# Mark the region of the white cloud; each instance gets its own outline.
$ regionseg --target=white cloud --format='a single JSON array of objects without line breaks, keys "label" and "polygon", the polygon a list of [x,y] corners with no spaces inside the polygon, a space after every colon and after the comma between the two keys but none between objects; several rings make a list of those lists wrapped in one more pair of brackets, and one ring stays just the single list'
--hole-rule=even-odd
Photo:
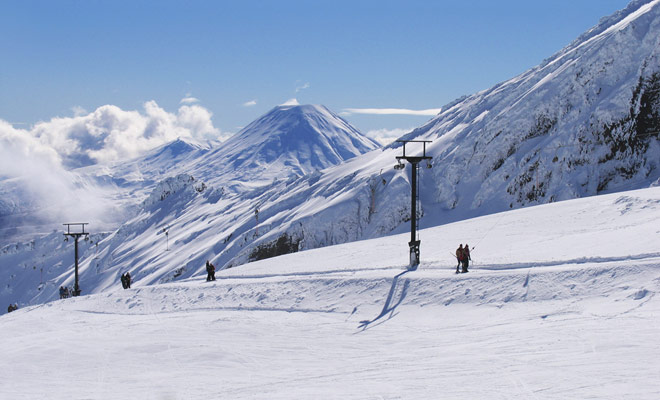
[{"label": "white cloud", "polygon": [[107,221],[120,211],[114,208],[108,196],[99,188],[92,189],[87,185],[83,184],[77,174],[67,171],[62,164],[62,158],[53,147],[43,142],[29,131],[14,128],[4,121],[0,120],[0,175],[10,178],[17,185],[17,189],[8,194],[8,202],[18,201],[26,207],[35,209],[35,215],[49,222],[84,219],[92,219],[96,221]]},{"label": "white cloud", "polygon": [[424,116],[434,116],[440,113],[443,110],[440,108],[434,109],[416,110],[396,108],[346,108],[342,113],[342,115],[360,114],[387,115],[401,115]]},{"label": "white cloud", "polygon": [[280,105],[282,106],[296,106],[300,105],[300,104],[296,98],[293,98],[288,100],[284,103]]},{"label": "white cloud", "polygon": [[19,187],[29,195],[29,199],[20,198],[16,201],[28,201],[36,205],[42,214],[52,220],[68,220],[88,217],[97,221],[110,218],[114,212],[119,212],[104,191],[88,182],[84,183],[72,168],[95,164],[103,164],[138,156],[147,151],[181,137],[204,141],[208,139],[220,139],[228,135],[214,127],[212,121],[212,113],[203,107],[195,104],[181,106],[176,113],[166,112],[154,100],[144,104],[144,111],[126,111],[112,105],[102,106],[90,113],[64,118],[58,117],[26,129],[19,129],[0,119],[0,175],[20,183]]},{"label": "white cloud", "polygon": [[180,104],[192,104],[200,102],[200,100],[194,97],[189,96],[191,95],[186,95],[188,96],[182,99],[181,98]]},{"label": "white cloud", "polygon": [[88,113],[89,112],[82,107],[76,105],[71,108],[72,112],[73,112],[74,116],[79,116],[84,115]]},{"label": "white cloud", "polygon": [[397,139],[410,132],[414,129],[412,128],[404,129],[396,128],[394,129],[382,129],[372,130],[368,131],[365,135],[373,139],[379,143],[384,146],[389,144],[393,142]]},{"label": "white cloud", "polygon": [[310,83],[308,82],[305,83],[296,87],[295,92],[297,93],[301,91],[302,90],[306,89],[310,87]]},{"label": "white cloud", "polygon": [[244,108],[245,107],[249,107],[254,106],[257,104],[257,100],[253,100],[243,103]]},{"label": "white cloud", "polygon": [[[45,149],[57,155],[65,169],[100,163],[107,163],[137,156],[151,149],[179,138],[191,138],[202,141],[221,138],[226,135],[213,126],[211,112],[199,105],[182,105],[176,113],[167,112],[154,101],[145,102],[143,112],[122,110],[118,107],[110,105],[101,106],[91,113],[64,118],[59,117],[37,124],[29,130],[20,130],[23,143],[28,140],[37,144],[34,148]],[[6,133],[8,124],[4,123],[5,138],[10,136]],[[17,135],[13,133],[11,141],[17,142]]]}]

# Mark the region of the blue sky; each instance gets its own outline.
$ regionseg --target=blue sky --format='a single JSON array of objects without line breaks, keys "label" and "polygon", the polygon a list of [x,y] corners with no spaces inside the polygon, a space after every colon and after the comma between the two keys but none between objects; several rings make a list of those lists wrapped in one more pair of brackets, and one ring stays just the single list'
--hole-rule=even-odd
[{"label": "blue sky", "polygon": [[145,102],[154,101],[167,112],[176,112],[185,98],[213,112],[212,124],[222,132],[234,132],[275,106],[295,97],[301,103],[323,104],[340,114],[363,132],[414,128],[431,117],[425,116],[383,115],[347,113],[349,109],[398,108],[416,110],[436,109],[458,97],[485,89],[525,71],[571,42],[601,18],[627,6],[628,0],[569,0],[341,1],[140,1],[48,1],[10,0],[0,2],[0,119],[26,129],[37,122],[89,112],[109,103],[125,110],[143,110]]}]

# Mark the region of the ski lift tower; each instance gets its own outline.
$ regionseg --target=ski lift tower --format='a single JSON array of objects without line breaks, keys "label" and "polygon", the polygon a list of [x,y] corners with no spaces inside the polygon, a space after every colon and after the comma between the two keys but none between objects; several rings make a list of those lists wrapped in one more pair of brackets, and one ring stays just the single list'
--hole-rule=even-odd
[{"label": "ski lift tower", "polygon": [[[78,262],[78,241],[80,237],[84,237],[85,240],[89,240],[89,232],[85,232],[85,226],[89,223],[66,223],[62,225],[67,226],[67,232],[63,234],[65,235],[65,240],[68,240],[68,237],[73,237],[75,245],[75,281],[74,285],[73,296],[79,296],[81,292],[79,285]],[[71,231],[73,226],[74,232]]]},{"label": "ski lift tower", "polygon": [[[417,238],[417,203],[418,197],[417,172],[419,163],[426,160],[427,162],[427,168],[431,168],[431,164],[427,161],[433,158],[426,155],[426,144],[432,141],[418,140],[398,140],[396,141],[403,144],[403,155],[395,157],[399,163],[393,168],[400,170],[405,168],[405,164],[402,163],[402,159],[407,161],[412,165],[411,182],[411,239],[409,243],[410,253],[410,268],[413,269],[419,265],[420,261],[420,245],[421,241]],[[422,143],[423,150],[421,156],[412,156],[406,155],[406,143]]]}]

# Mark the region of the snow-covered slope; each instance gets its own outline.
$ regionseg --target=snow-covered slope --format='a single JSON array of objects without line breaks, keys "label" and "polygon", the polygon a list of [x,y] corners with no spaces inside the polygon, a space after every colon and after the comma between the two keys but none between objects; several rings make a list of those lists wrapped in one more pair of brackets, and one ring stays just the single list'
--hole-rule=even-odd
[{"label": "snow-covered slope", "polygon": [[407,138],[434,140],[430,151],[434,156],[433,185],[435,189],[434,202],[444,209],[486,209],[497,210],[647,186],[660,178],[660,26],[660,2],[655,1],[634,1],[625,9],[608,18],[540,65],[508,81],[450,104],[433,120],[409,134]]},{"label": "snow-covered slope", "polygon": [[[86,284],[86,291],[99,290],[113,283],[118,271],[132,270],[136,279],[147,279],[152,283],[184,278],[197,272],[206,257],[213,259],[228,246],[238,250],[245,245],[245,233],[253,229],[258,217],[254,212],[259,208],[262,194],[296,180],[304,174],[338,163],[377,146],[323,106],[279,106],[244,129],[236,137],[213,150],[190,141],[178,140],[154,150],[144,157],[105,167],[89,167],[76,171],[102,186],[116,188],[111,199],[132,217],[102,242],[93,239],[93,258],[90,252],[81,251],[81,267],[82,271],[93,270],[105,277]],[[46,237],[7,247],[13,249],[28,249],[36,245],[41,252],[57,255],[46,259],[29,250],[1,263],[7,275],[18,275],[17,265],[46,268],[45,282],[56,288],[63,284],[72,285],[69,275],[73,258],[60,253],[62,235],[56,233]],[[21,290],[10,281],[6,290],[12,296],[19,292],[21,301],[34,301],[36,286]],[[57,295],[52,288],[36,296],[43,302]],[[92,224],[87,228],[98,233],[98,227]],[[167,251],[170,239],[172,251]]]},{"label": "snow-covered slope", "polygon": [[[25,308],[0,317],[3,345],[0,369],[4,370],[0,397],[29,399],[112,398],[174,399],[179,398],[285,399],[296,398],[358,399],[389,398],[414,399],[457,398],[484,399],[535,398],[657,399],[660,394],[658,375],[660,312],[660,187],[531,207],[422,230],[422,263],[416,271],[407,271],[408,236],[404,234],[312,250],[270,259],[219,272],[215,282],[205,282],[203,276],[156,286],[138,281],[131,290],[123,290],[116,279],[104,292]],[[468,274],[454,275],[453,249],[467,241],[473,248],[473,264]]]},{"label": "snow-covered slope", "polygon": [[[656,185],[660,178],[660,52],[660,1],[633,1],[626,9],[602,20],[598,25],[540,65],[510,80],[447,105],[439,115],[402,138],[409,140],[430,140],[426,154],[432,156],[431,169],[420,168],[421,226],[431,226],[520,207]],[[277,228],[255,242],[237,255],[228,266],[246,261],[257,248],[271,248],[283,237],[305,249],[399,232],[408,228],[410,196],[409,169],[393,172],[395,157],[402,154],[401,144],[396,143],[381,151],[372,152],[321,173],[273,190],[265,196],[273,206],[267,226]],[[408,154],[419,154],[422,149],[408,144]],[[289,210],[281,210],[281,204],[286,204]]]}]

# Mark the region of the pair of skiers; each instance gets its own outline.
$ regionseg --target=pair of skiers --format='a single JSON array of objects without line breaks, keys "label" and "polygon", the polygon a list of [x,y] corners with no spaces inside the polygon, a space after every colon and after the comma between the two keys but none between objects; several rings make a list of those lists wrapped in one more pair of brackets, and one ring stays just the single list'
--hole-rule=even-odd
[{"label": "pair of skiers", "polygon": [[207,260],[206,263],[207,278],[206,281],[214,281],[216,280],[215,275],[215,266]]},{"label": "pair of skiers", "polygon": [[[469,261],[471,261],[469,245],[467,243],[464,248],[461,243],[456,251],[456,256],[458,263],[456,269],[456,273],[462,272],[463,274],[468,272]],[[459,271],[459,267],[463,266],[462,267],[462,271]]]},{"label": "pair of skiers", "polygon": [[131,279],[130,272],[127,271],[126,273],[122,274],[121,278],[121,282],[124,289],[128,289],[131,288]]},{"label": "pair of skiers", "polygon": [[59,289],[59,291],[60,299],[64,299],[70,297],[70,292],[68,287],[64,287],[62,285]]},{"label": "pair of skiers", "polygon": [[17,304],[10,304],[8,307],[8,313],[12,312],[18,309],[18,308]]}]

